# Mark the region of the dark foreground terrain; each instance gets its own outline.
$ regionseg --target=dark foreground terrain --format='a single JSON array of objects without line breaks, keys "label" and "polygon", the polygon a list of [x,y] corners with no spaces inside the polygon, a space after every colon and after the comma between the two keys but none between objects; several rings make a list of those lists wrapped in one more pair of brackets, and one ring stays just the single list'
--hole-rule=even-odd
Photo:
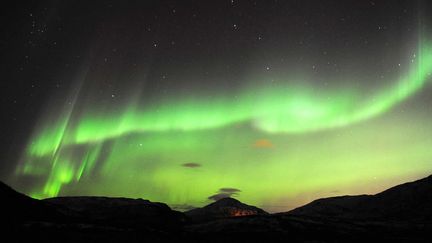
[{"label": "dark foreground terrain", "polygon": [[306,205],[285,213],[270,214],[259,208],[244,204],[233,198],[225,198],[199,209],[194,209],[184,213],[172,210],[165,204],[139,199],[96,197],[62,197],[39,200],[33,199],[17,192],[3,183],[0,184],[0,192],[2,204],[0,208],[1,218],[1,242],[231,242],[235,241],[246,242],[361,242],[369,241],[378,242],[432,242],[432,176],[423,179],[394,187],[375,195],[345,196],[321,199],[316,200]]}]

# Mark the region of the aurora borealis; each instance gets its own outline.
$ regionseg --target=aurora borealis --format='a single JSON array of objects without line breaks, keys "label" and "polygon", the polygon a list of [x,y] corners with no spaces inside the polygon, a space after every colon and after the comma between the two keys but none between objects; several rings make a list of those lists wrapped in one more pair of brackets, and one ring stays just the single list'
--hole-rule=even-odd
[{"label": "aurora borealis", "polygon": [[[22,111],[20,123],[9,121],[18,130],[28,131],[20,143],[8,145],[9,150],[17,154],[1,176],[36,199],[64,195],[94,195],[138,197],[165,202],[176,208],[201,206],[220,196],[231,196],[274,212],[287,210],[320,197],[350,194],[374,193],[410,178],[415,178],[432,173],[432,120],[429,95],[432,90],[432,31],[424,2],[392,4],[388,1],[363,3],[331,1],[328,5],[314,2],[296,3],[229,1],[205,5],[194,1],[183,3],[147,1],[132,4],[109,2],[100,7],[94,2],[86,12],[79,5],[43,3],[49,7],[31,6],[32,27],[38,26],[34,12],[50,13],[41,26],[45,28],[33,42],[40,44],[28,47],[36,58],[25,65],[43,65],[20,76],[30,81],[37,72],[37,85],[42,88],[35,93],[37,98],[22,98],[29,112]],[[13,101],[18,88],[10,88],[9,96]],[[47,43],[55,43],[55,47],[47,47]]]}]

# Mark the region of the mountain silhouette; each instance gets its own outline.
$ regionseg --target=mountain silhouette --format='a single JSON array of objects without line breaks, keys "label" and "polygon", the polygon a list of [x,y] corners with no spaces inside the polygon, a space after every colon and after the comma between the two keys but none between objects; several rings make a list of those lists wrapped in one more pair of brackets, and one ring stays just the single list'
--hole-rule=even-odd
[{"label": "mountain silhouette", "polygon": [[41,200],[44,202],[59,209],[70,217],[71,216],[84,222],[89,222],[94,224],[98,224],[128,227],[138,227],[142,226],[163,229],[177,227],[185,218],[183,214],[179,212],[171,210],[166,204],[142,199],[116,198],[84,196],[86,197],[58,197]]},{"label": "mountain silhouette", "polygon": [[344,196],[320,199],[285,213],[270,214],[259,208],[245,204],[233,198],[223,198],[206,206],[182,213],[171,209],[167,204],[141,199],[115,198],[105,197],[59,197],[40,200],[34,199],[15,191],[4,183],[0,183],[0,195],[2,202],[0,209],[2,215],[0,241],[5,242],[23,242],[34,241],[55,242],[60,239],[64,242],[218,242],[234,241],[311,242],[362,242],[366,241],[419,242],[430,242],[432,229],[432,176],[423,179],[396,186],[375,195]]},{"label": "mountain silhouette", "polygon": [[184,213],[194,221],[205,221],[213,219],[235,217],[247,216],[258,215],[264,215],[269,214],[261,209],[257,207],[245,204],[231,197],[226,197],[228,198],[223,198],[216,201],[208,205],[201,208],[195,208]]},{"label": "mountain silhouette", "polygon": [[288,213],[294,215],[313,216],[320,216],[348,218],[377,219],[402,220],[428,220],[432,221],[432,176],[430,176],[419,180],[399,185],[391,188],[375,195],[343,196],[320,199],[314,201],[304,206],[294,209]]},{"label": "mountain silhouette", "polygon": [[53,220],[61,216],[57,209],[50,207],[38,200],[29,197],[14,190],[10,187],[2,182],[0,182],[0,194],[1,200],[0,213],[2,216],[2,223],[11,224],[11,223],[37,219],[49,220]]}]

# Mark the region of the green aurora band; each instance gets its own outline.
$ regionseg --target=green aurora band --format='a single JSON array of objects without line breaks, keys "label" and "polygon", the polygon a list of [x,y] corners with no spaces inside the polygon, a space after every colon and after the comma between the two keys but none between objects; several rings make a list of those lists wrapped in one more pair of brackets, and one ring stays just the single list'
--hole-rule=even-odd
[{"label": "green aurora band", "polygon": [[[271,87],[256,87],[244,89],[233,100],[233,95],[206,97],[192,96],[174,98],[142,107],[139,103],[139,95],[134,96],[126,106],[111,112],[99,112],[97,108],[90,108],[75,114],[73,106],[65,107],[54,122],[42,122],[36,129],[16,170],[17,175],[39,176],[46,179],[42,188],[36,188],[31,194],[35,198],[53,197],[61,193],[74,194],[73,189],[64,186],[83,181],[94,184],[86,193],[96,192],[111,195],[128,188],[127,194],[131,196],[141,196],[174,204],[194,203],[203,205],[203,200],[219,188],[232,186],[242,189],[241,196],[252,202],[265,204],[258,195],[278,195],[294,196],[313,189],[322,180],[303,178],[301,186],[289,177],[299,179],[299,171],[320,170],[329,190],[343,181],[352,181],[348,171],[369,169],[363,173],[369,173],[370,166],[360,166],[360,158],[352,158],[352,162],[339,171],[338,160],[329,161],[333,155],[324,149],[335,145],[330,143],[326,146],[317,142],[313,142],[323,150],[315,157],[299,156],[301,149],[292,142],[286,142],[286,137],[306,142],[316,141],[319,134],[334,129],[341,129],[342,137],[346,136],[343,127],[370,119],[386,112],[421,89],[430,78],[432,70],[432,44],[422,42],[411,68],[389,87],[384,87],[379,91],[365,95],[359,91],[349,89],[334,91],[316,91],[302,87],[279,85]],[[389,156],[384,158],[379,151],[371,151],[378,156],[375,162],[376,170],[391,172],[387,163],[377,163],[391,159],[408,159]],[[201,166],[197,168],[184,168],[180,164],[199,161]],[[110,181],[110,188],[105,188],[97,182],[102,176]],[[388,136],[397,141],[404,136],[392,130]],[[426,154],[426,147],[416,147],[412,154]],[[267,138],[263,146],[249,142],[263,137]],[[336,170],[341,176],[337,179],[329,179]],[[325,158],[326,163],[316,163],[317,158]],[[286,187],[288,183],[296,186],[288,191]],[[300,139],[298,134],[306,134],[306,138]],[[240,160],[248,160],[248,165],[243,164]],[[340,140],[334,137],[332,141]],[[290,152],[287,156],[287,146]]]}]

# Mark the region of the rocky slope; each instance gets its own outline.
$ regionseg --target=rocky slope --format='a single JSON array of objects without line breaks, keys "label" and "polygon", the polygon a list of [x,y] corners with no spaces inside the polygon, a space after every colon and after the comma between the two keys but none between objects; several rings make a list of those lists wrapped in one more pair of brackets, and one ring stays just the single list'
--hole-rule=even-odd
[{"label": "rocky slope", "polygon": [[233,198],[227,197],[229,198],[223,198],[204,207],[200,208],[193,209],[184,213],[195,222],[206,221],[223,218],[236,217],[247,216],[260,215],[264,215],[269,214],[261,209],[254,206],[248,205],[241,202]]}]

